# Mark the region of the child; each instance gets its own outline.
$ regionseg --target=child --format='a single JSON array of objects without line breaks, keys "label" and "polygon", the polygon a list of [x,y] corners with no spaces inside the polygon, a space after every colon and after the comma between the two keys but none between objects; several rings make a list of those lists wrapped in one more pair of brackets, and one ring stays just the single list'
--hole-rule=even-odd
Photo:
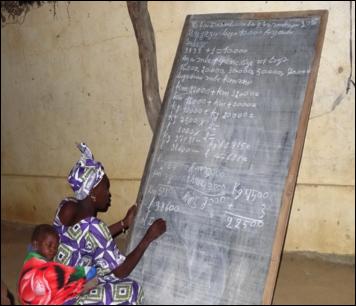
[{"label": "child", "polygon": [[85,282],[96,275],[96,269],[93,267],[72,267],[57,263],[52,261],[57,252],[59,243],[59,237],[53,226],[46,224],[40,224],[34,230],[31,240],[31,248],[25,259],[24,265],[20,273],[18,288],[19,297],[22,304],[27,305],[58,305],[62,304],[67,300],[76,296],[82,292]]}]

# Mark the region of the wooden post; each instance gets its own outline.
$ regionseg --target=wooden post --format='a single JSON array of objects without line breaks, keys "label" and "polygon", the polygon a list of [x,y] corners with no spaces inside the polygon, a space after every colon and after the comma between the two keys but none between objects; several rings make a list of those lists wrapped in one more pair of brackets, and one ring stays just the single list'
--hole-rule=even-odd
[{"label": "wooden post", "polygon": [[157,73],[157,67],[156,54],[155,39],[153,29],[147,7],[147,1],[127,1],[127,5],[129,13],[134,29],[138,45],[141,68],[142,84],[142,89],[146,112],[152,131],[154,132],[161,107],[161,99],[159,93],[159,85]]}]

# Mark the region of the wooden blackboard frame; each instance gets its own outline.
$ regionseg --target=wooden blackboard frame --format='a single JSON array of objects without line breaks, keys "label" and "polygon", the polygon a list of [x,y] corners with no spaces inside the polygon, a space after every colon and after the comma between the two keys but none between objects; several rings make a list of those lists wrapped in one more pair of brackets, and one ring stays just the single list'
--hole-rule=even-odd
[{"label": "wooden blackboard frame", "polygon": [[[291,12],[283,13],[283,18],[290,17],[299,17],[320,16],[320,25],[317,40],[314,58],[312,64],[312,69],[308,81],[306,91],[298,125],[297,132],[289,169],[282,198],[282,201],[276,228],[271,259],[263,296],[263,304],[271,304],[273,295],[281,256],[285,239],[292,204],[300,165],[305,139],[314,93],[321,54],[325,33],[328,15],[328,10],[321,10],[319,11],[309,11],[299,12],[303,15],[298,15],[298,12]],[[273,18],[277,17],[273,14]]]},{"label": "wooden blackboard frame", "polygon": [[[316,42],[315,52],[307,85],[302,108],[300,114],[296,136],[287,177],[285,183],[274,238],[270,263],[263,293],[262,304],[271,304],[275,287],[279,266],[287,229],[292,204],[304,145],[309,118],[316,82],[328,16],[328,10],[309,10],[307,11],[273,12],[257,13],[244,13],[238,14],[240,20],[249,19],[260,20],[313,17],[320,17],[320,22],[319,31]],[[174,72],[177,68],[180,57],[183,47],[183,40],[188,29],[190,15],[188,15],[185,22],[174,61],[164,97],[157,126],[149,150],[136,202],[139,208],[146,188],[148,176],[149,176],[156,147],[162,131],[161,127],[168,103],[167,101],[171,94]],[[218,14],[222,16],[237,15],[235,14]],[[131,232],[127,240],[131,241]]]}]

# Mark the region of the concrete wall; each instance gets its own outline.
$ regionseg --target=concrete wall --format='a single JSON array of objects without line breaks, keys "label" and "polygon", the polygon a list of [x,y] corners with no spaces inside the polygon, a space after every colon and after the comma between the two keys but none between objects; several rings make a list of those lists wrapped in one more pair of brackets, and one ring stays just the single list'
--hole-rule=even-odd
[{"label": "concrete wall", "polygon": [[[79,157],[79,152],[74,145],[76,141],[85,141],[93,151],[96,159],[102,161],[111,180],[113,204],[108,214],[100,216],[109,224],[123,217],[126,210],[135,200],[152,135],[146,117],[141,90],[140,68],[137,45],[125,2],[72,2],[68,5],[62,2],[58,4],[53,17],[53,6],[47,5],[31,10],[22,24],[9,24],[1,29],[1,209],[2,219],[30,223],[51,222],[58,203],[66,195],[72,195],[66,181],[67,173]],[[241,1],[235,2],[150,2],[149,9],[156,37],[160,90],[163,97],[186,14],[234,12],[248,12],[329,9],[329,18],[310,121],[285,245],[286,250],[310,251],[354,255],[355,211],[354,179],[355,95],[354,86],[346,96],[346,81],[351,69],[349,60],[350,10],[348,1],[330,2]]]}]

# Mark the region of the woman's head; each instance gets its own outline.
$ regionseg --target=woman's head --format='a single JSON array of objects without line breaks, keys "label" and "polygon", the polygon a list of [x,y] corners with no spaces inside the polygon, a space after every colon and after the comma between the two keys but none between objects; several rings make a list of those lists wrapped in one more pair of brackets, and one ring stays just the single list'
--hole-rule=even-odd
[{"label": "woman's head", "polygon": [[51,225],[47,224],[43,224],[36,226],[33,232],[31,239],[32,248],[37,252],[48,260],[51,261],[57,253],[59,244],[59,237],[55,229]]},{"label": "woman's head", "polygon": [[111,196],[109,191],[110,185],[109,179],[104,172],[104,168],[102,164],[94,159],[94,157],[90,149],[83,143],[76,145],[82,153],[80,159],[71,170],[68,177],[68,181],[72,188],[75,194],[75,197],[79,200],[89,199],[97,211],[102,212],[106,212],[110,206]]}]

